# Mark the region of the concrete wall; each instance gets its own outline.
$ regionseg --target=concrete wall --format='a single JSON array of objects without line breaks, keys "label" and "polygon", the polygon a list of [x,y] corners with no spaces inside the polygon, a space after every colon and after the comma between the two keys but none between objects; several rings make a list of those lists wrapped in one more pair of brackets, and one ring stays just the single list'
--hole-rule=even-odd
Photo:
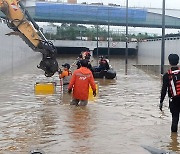
[{"label": "concrete wall", "polygon": [[[76,40],[70,41],[72,40],[52,40],[53,44],[58,47],[85,47],[90,49],[91,50],[95,50],[93,49],[97,48],[97,41],[88,41]],[[124,42],[116,42],[114,41],[113,43],[111,40],[109,44],[110,48],[126,48],[126,43]],[[107,48],[108,46],[108,41],[99,41],[98,46],[101,47]],[[128,45],[129,48],[133,48],[136,49],[136,44],[137,46],[136,42],[130,42]]]},{"label": "concrete wall", "polygon": [[32,57],[40,55],[40,53],[37,53],[32,50],[19,36],[16,36],[12,35],[10,36],[4,35],[12,31],[7,26],[7,25],[0,22],[0,73],[10,69],[12,69],[17,66],[26,62],[28,58],[29,59],[29,61]]},{"label": "concrete wall", "polygon": [[[138,64],[151,65],[160,65],[161,63],[161,40],[157,40],[159,41],[151,41],[143,42],[139,42],[138,49]],[[172,40],[166,40],[165,43],[165,64],[168,65],[168,60],[167,58],[170,53],[175,53],[179,55],[180,57],[180,42],[179,37],[178,39]]]}]

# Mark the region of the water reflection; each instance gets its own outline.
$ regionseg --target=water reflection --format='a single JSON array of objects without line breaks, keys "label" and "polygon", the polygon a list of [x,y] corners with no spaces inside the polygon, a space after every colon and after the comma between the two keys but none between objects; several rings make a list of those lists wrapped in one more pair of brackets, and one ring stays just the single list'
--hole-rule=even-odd
[{"label": "water reflection", "polygon": [[72,98],[72,94],[68,94],[67,92],[62,92],[60,95],[60,102],[64,104],[69,105]]},{"label": "water reflection", "polygon": [[116,84],[116,79],[96,79],[96,82],[101,86],[105,86],[112,85]]},{"label": "water reflection", "polygon": [[44,144],[52,144],[50,143],[54,141],[52,139],[51,136],[53,136],[55,131],[56,119],[58,118],[55,113],[53,109],[47,104],[47,106],[44,102],[44,106],[41,112],[41,115],[40,115],[38,123],[41,131],[40,132],[42,140],[41,143]]},{"label": "water reflection", "polygon": [[72,128],[71,129],[70,135],[71,140],[73,140],[74,145],[72,151],[74,153],[84,153],[86,154],[91,153],[91,149],[89,141],[92,136],[91,132],[93,131],[95,123],[94,119],[90,113],[88,107],[80,107],[72,106],[71,110],[72,109],[70,114],[68,118],[69,118],[68,127]]},{"label": "water reflection", "polygon": [[176,151],[176,152],[180,151],[180,145],[178,141],[178,133],[171,133],[170,140],[170,142],[168,146],[167,146],[170,151]]},{"label": "water reflection", "polygon": [[[56,94],[47,96],[34,96],[34,83],[43,80],[48,80],[42,76],[42,72],[36,68],[37,62],[33,64],[29,63],[28,66],[22,66],[22,70],[16,70],[12,77],[5,77],[1,76],[0,85],[0,122],[1,126],[0,141],[0,153],[5,154],[9,152],[14,152],[26,154],[30,150],[40,148],[48,154],[57,154],[61,153],[65,154],[84,153],[88,154],[98,153],[129,154],[133,152],[133,154],[144,154],[140,145],[144,144],[153,146],[159,148],[163,146],[165,150],[170,149],[179,151],[179,136],[172,137],[171,142],[166,143],[168,139],[167,135],[170,131],[169,127],[171,117],[166,102],[164,108],[164,115],[159,112],[158,104],[161,85],[160,78],[152,76],[133,66],[136,61],[130,58],[128,68],[128,75],[124,76],[124,59],[117,57],[111,57],[111,64],[117,72],[117,79],[111,80],[97,79],[99,86],[99,94],[94,104],[90,102],[86,107],[77,107],[68,105],[72,97],[58,89]],[[72,63],[74,60],[74,56],[59,59],[60,64],[65,62]],[[57,80],[59,84],[59,78],[57,76],[53,81]],[[52,80],[52,78],[47,79]]]}]

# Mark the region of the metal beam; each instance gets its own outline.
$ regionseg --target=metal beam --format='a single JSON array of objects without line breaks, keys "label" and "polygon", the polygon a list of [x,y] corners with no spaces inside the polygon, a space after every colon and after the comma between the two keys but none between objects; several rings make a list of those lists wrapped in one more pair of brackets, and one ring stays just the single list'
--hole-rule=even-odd
[{"label": "metal beam", "polygon": [[[36,11],[36,7],[34,6],[30,7],[26,7],[26,8],[30,14],[34,19],[37,22],[52,22],[63,23],[67,23],[86,24],[97,24],[98,21],[98,25],[108,25],[108,19],[98,20],[100,21],[94,20],[91,18],[93,17],[89,18],[88,17],[83,19],[81,18],[73,18],[72,20],[73,14],[68,16],[69,18],[70,16],[69,20],[66,16],[66,14],[64,14],[61,16],[55,18],[55,17],[53,18],[52,14],[46,10],[46,16],[37,16]],[[162,19],[162,15],[160,14],[149,12],[148,11],[146,17],[145,21],[131,20],[129,18],[128,25],[130,27],[140,27],[157,28],[162,28],[162,24],[161,19]],[[166,28],[169,28],[180,29],[180,19],[175,17],[169,16],[166,15],[165,18],[167,23],[166,24]],[[112,15],[111,15],[109,23],[110,23],[110,26],[126,26],[126,22],[124,18],[124,20],[112,20],[114,19]],[[0,12],[0,17],[5,17],[1,11]],[[51,14],[51,17],[47,16],[48,13]],[[152,18],[155,19],[157,20],[152,20]]]},{"label": "metal beam", "polygon": [[126,44],[125,57],[125,75],[127,75],[128,63],[128,0],[126,0]]},{"label": "metal beam", "polygon": [[161,75],[164,74],[164,66],[165,52],[165,0],[163,0],[162,9],[162,36],[161,51]]}]

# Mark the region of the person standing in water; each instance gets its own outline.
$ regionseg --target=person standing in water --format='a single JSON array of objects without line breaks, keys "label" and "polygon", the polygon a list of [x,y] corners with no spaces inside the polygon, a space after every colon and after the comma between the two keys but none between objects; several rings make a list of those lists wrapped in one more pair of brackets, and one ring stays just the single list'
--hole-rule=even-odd
[{"label": "person standing in water", "polygon": [[163,82],[161,90],[161,94],[159,108],[162,112],[163,102],[165,97],[168,90],[169,101],[169,105],[170,111],[172,115],[172,121],[171,128],[171,132],[177,132],[178,128],[179,117],[180,111],[180,69],[177,65],[179,62],[179,56],[176,54],[170,54],[168,57],[169,63],[171,67],[163,76]]},{"label": "person standing in water", "polygon": [[70,104],[78,106],[78,105],[83,106],[87,105],[88,102],[89,86],[90,85],[93,91],[94,98],[96,95],[96,86],[94,80],[94,78],[91,71],[87,68],[88,66],[88,60],[84,59],[80,61],[81,65],[81,67],[79,69],[75,70],[70,81],[68,88],[68,93],[71,93],[73,89],[73,98]]},{"label": "person standing in water", "polygon": [[71,70],[70,69],[70,65],[67,63],[66,63],[62,65],[64,68],[63,70],[59,72],[60,86],[63,87],[63,91],[66,91],[67,93],[67,88],[71,78],[72,74]]}]

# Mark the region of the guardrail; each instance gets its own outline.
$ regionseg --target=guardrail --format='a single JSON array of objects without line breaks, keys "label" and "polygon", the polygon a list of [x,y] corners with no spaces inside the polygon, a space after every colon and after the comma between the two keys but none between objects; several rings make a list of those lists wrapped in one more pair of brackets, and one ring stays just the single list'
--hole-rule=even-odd
[{"label": "guardrail", "polygon": [[[161,41],[163,39],[161,38],[155,38],[153,39],[147,39],[139,40],[139,42],[146,42],[157,41]],[[180,40],[180,36],[178,37],[166,37],[165,40]]]}]

